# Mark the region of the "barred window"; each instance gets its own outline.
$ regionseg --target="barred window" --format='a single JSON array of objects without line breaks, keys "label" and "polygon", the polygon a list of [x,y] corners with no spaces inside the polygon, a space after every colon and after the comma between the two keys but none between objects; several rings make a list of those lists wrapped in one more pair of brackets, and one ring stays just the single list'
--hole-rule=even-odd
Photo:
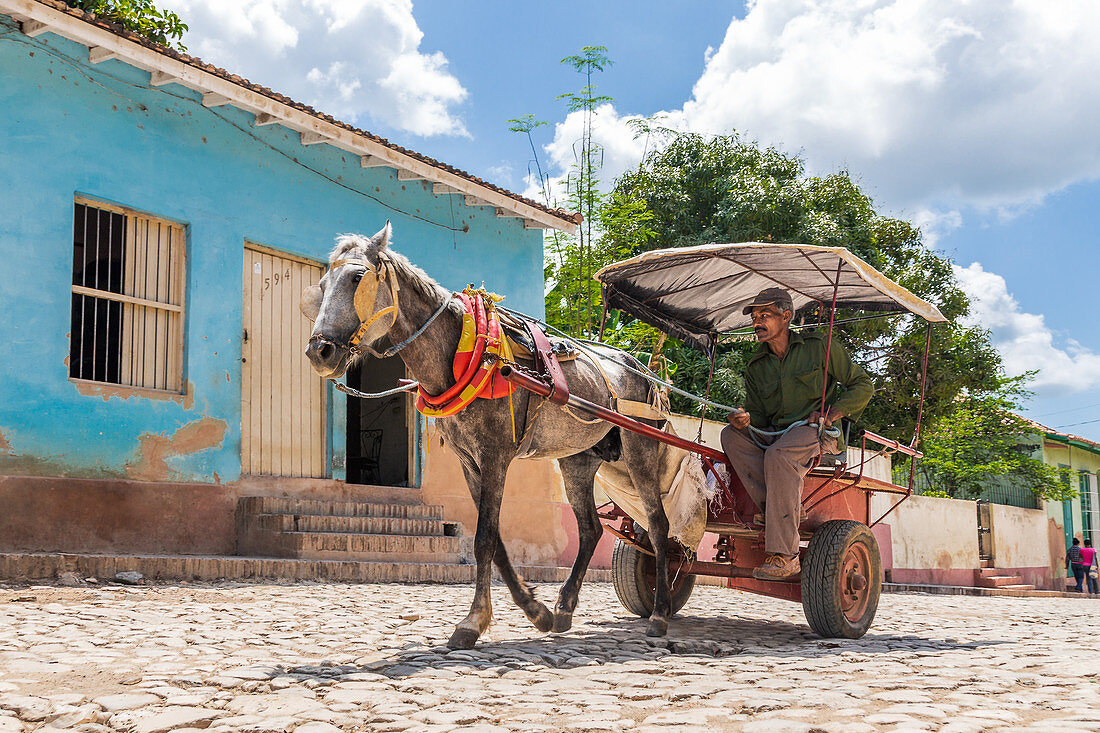
[{"label": "barred window", "polygon": [[185,266],[184,230],[180,225],[107,204],[77,199],[74,208],[73,267],[69,375],[71,379],[177,392],[182,391],[182,369]]}]

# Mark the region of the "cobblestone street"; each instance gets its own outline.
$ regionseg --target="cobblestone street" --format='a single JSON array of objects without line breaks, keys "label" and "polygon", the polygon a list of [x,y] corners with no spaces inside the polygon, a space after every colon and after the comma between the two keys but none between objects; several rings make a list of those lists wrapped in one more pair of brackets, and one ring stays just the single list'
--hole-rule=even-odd
[{"label": "cobblestone street", "polygon": [[[872,631],[858,642],[815,638],[804,622],[800,605],[714,587],[699,587],[664,639],[646,640],[643,621],[627,616],[609,584],[587,584],[570,633],[544,636],[528,624],[501,586],[492,589],[497,620],[474,651],[451,652],[442,646],[469,605],[471,586],[271,584],[73,587],[0,586],[0,730],[159,731],[189,729],[318,733],[341,730],[412,731],[673,730],[840,731],[909,730],[1100,730],[1100,604],[1094,600],[910,595],[884,595]],[[542,585],[539,597],[548,602],[557,590]]]}]

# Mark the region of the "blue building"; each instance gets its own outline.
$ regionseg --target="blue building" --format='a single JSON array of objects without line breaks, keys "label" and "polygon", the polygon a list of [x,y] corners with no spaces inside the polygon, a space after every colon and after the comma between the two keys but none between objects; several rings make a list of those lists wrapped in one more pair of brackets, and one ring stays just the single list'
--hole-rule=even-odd
[{"label": "blue building", "polygon": [[[574,214],[547,208],[339,121],[260,86],[50,0],[0,0],[0,273],[0,354],[0,550],[117,549],[216,552],[232,550],[232,506],[245,487],[277,480],[306,494],[319,482],[416,486],[420,482],[420,418],[403,403],[359,408],[310,372],[302,351],[311,326],[296,309],[301,288],[319,278],[336,234],[373,233],[390,219],[397,249],[449,287],[484,281],[518,310],[542,314],[543,229],[574,230]],[[392,386],[404,368],[396,362],[364,379],[363,388]]]}]

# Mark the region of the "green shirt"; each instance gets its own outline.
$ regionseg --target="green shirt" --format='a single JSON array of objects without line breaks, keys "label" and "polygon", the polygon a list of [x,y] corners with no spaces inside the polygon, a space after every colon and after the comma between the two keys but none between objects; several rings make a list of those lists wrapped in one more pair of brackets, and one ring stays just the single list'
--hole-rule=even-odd
[{"label": "green shirt", "polygon": [[[791,330],[787,350],[782,360],[776,356],[765,343],[761,343],[746,367],[746,395],[745,409],[750,413],[751,425],[763,429],[782,429],[797,421],[805,419],[821,405],[823,371],[827,343],[824,336],[814,333],[801,334]],[[864,369],[853,362],[843,345],[834,340],[829,351],[828,388],[824,405],[833,407],[852,419],[856,418],[870,401],[874,390],[871,379]],[[845,447],[841,438],[840,447]]]}]

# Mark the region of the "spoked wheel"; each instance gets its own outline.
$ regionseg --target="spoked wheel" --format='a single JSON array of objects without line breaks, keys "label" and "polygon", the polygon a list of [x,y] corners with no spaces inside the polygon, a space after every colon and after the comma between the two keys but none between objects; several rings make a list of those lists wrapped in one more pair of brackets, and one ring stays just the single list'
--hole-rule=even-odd
[{"label": "spoked wheel", "polygon": [[[656,574],[656,562],[654,557],[621,540],[616,540],[612,561],[613,585],[620,602],[629,611],[643,618],[648,618],[653,610],[655,598]],[[686,603],[692,592],[695,582],[695,576],[676,572],[675,562],[669,570],[671,614],[677,613]]]},{"label": "spoked wheel", "polygon": [[817,529],[812,536],[803,561],[801,586],[804,611],[810,627],[822,637],[855,639],[863,636],[869,628],[876,612],[881,591],[881,562],[877,541],[867,525],[852,520],[830,520]]}]

